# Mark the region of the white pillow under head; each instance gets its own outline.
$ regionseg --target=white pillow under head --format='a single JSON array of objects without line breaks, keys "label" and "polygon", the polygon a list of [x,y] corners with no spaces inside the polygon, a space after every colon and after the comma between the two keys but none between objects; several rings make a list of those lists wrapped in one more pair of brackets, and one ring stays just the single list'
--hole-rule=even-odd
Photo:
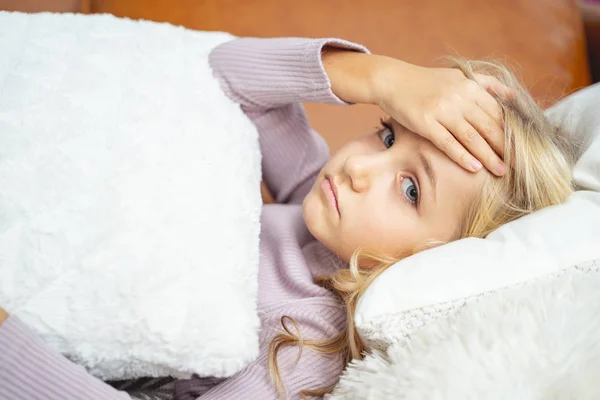
[{"label": "white pillow under head", "polygon": [[371,284],[360,300],[355,313],[356,325],[361,337],[373,348],[385,349],[390,343],[402,340],[428,322],[448,315],[471,299],[496,290],[525,283],[595,259],[600,259],[600,166],[600,83],[565,98],[546,112],[549,117],[563,124],[577,142],[581,144],[580,155],[574,169],[575,182],[582,190],[573,193],[565,204],[547,208],[502,226],[483,239],[467,238],[416,254],[401,261],[388,269]]}]

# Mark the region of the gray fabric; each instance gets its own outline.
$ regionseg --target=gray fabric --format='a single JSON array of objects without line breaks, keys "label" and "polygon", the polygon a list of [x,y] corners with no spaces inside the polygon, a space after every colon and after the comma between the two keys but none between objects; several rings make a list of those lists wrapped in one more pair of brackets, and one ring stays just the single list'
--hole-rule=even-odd
[{"label": "gray fabric", "polygon": [[126,392],[135,400],[172,400],[174,396],[174,384],[175,380],[172,378],[142,378],[142,379],[108,382],[115,388]]}]

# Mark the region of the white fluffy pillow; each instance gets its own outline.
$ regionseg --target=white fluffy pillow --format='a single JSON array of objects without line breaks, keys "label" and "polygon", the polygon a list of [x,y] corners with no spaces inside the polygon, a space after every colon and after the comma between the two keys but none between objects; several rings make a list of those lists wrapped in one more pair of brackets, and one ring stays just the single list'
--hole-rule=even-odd
[{"label": "white fluffy pillow", "polygon": [[573,194],[565,204],[544,209],[501,227],[484,239],[468,238],[416,254],[398,263],[383,273],[366,291],[359,302],[355,315],[357,328],[361,336],[373,348],[385,349],[392,342],[400,341],[427,323],[454,312],[468,301],[486,293],[527,282],[591,260],[600,259],[600,193],[594,192],[600,190],[600,127],[598,111],[600,107],[600,85],[595,85],[568,97],[547,112],[550,117],[565,123],[572,135],[582,144],[580,157],[575,167],[574,174],[577,184],[584,189]]},{"label": "white fluffy pillow", "polygon": [[233,37],[229,34],[196,32],[165,24],[118,19],[108,15],[30,14],[0,12],[0,247],[0,304],[34,329],[51,346],[104,379],[123,379],[142,376],[233,375],[257,356],[259,320],[256,311],[260,198],[260,157],[257,132],[253,124],[221,90],[208,65],[208,54],[214,46]]},{"label": "white fluffy pillow", "polygon": [[348,367],[330,400],[429,400],[433,399],[488,400],[516,399],[521,400],[595,400],[600,398],[600,342],[597,335],[600,329],[600,260],[595,263],[585,263],[561,273],[541,278],[530,284],[500,290],[469,303],[450,316],[423,327],[401,343],[393,343],[384,354],[378,353],[368,355],[364,360],[354,362]]}]

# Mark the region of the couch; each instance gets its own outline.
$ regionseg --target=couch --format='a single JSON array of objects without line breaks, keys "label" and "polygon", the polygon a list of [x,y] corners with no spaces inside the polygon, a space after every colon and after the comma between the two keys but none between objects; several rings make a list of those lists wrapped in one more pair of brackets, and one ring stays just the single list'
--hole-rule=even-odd
[{"label": "couch", "polygon": [[[543,106],[549,106],[565,95],[592,82],[592,76],[586,45],[588,41],[599,51],[600,32],[589,27],[599,23],[583,17],[578,0],[513,0],[507,1],[485,0],[355,0],[351,2],[340,0],[208,0],[200,1],[176,0],[0,0],[0,8],[25,11],[69,11],[91,13],[111,13],[117,16],[168,22],[194,29],[228,31],[236,35],[266,37],[276,36],[341,37],[364,44],[373,51],[427,66],[439,65],[439,57],[446,55],[456,55],[471,58],[493,57],[504,61],[513,67]],[[333,152],[349,139],[359,136],[371,129],[380,113],[376,107],[361,105],[352,108],[310,104],[306,108],[313,127],[325,137]],[[584,20],[589,23],[588,33],[595,36],[586,39]],[[587,15],[596,7],[589,2]]]},{"label": "couch", "polygon": [[[112,13],[117,16],[163,21],[195,29],[228,31],[239,36],[303,36],[314,37],[337,36],[365,44],[373,51],[423,65],[439,65],[439,57],[446,55],[456,55],[471,58],[493,57],[504,61],[513,67],[543,106],[549,106],[565,95],[591,83],[593,77],[600,75],[597,70],[589,71],[591,59],[596,69],[600,38],[597,8],[592,2],[580,4],[577,0],[513,0],[500,2],[493,0],[361,0],[350,2],[339,0],[305,0],[301,2],[286,0],[210,0],[204,1],[162,0],[0,0],[0,10]],[[310,104],[306,106],[312,126],[326,138],[333,152],[347,140],[359,136],[371,128],[380,112],[376,107],[360,105],[350,108]],[[586,47],[589,40],[591,51],[589,56]]]},{"label": "couch", "polygon": [[[206,0],[200,1],[178,0],[0,0],[0,9],[33,12],[41,11],[99,13],[111,13],[117,16],[166,22],[194,29],[227,31],[238,36],[272,37],[280,36],[339,37],[365,44],[372,52],[388,55],[414,63],[429,66],[440,65],[440,57],[450,55],[472,58],[492,58],[500,60],[513,68],[543,107],[548,107],[564,96],[600,78],[600,5],[590,0],[515,0],[506,1],[486,0],[356,0],[349,2],[342,0]],[[307,103],[306,108],[312,127],[325,138],[333,152],[348,140],[358,137],[372,129],[382,112],[376,106],[360,105],[345,107]],[[266,202],[271,201],[268,190],[263,186],[263,196]]]}]

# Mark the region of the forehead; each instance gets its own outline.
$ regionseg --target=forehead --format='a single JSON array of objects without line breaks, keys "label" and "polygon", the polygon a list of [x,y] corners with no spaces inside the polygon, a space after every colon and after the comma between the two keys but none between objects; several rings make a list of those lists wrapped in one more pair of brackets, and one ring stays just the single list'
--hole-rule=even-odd
[{"label": "forehead", "polygon": [[[482,184],[492,175],[484,169],[476,173],[467,171],[452,160],[443,152],[436,147],[432,142],[396,123],[395,126],[397,135],[395,139],[396,145],[389,149],[403,159],[410,158],[411,163],[419,170],[412,173],[419,173],[419,185],[421,189],[421,218],[426,222],[431,234],[438,238],[453,235],[459,227],[473,201],[479,192]],[[427,158],[436,177],[436,194],[430,193],[433,189],[424,173],[424,169],[420,160],[419,153]]]}]

